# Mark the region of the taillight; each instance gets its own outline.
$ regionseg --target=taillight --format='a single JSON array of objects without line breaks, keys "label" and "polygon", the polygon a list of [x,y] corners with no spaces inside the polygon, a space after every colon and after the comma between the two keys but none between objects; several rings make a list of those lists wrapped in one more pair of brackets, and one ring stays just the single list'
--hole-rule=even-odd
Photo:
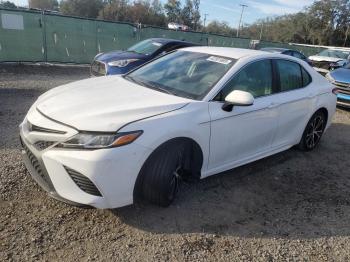
[{"label": "taillight", "polygon": [[338,88],[333,88],[332,91],[333,94],[337,95],[339,92]]}]

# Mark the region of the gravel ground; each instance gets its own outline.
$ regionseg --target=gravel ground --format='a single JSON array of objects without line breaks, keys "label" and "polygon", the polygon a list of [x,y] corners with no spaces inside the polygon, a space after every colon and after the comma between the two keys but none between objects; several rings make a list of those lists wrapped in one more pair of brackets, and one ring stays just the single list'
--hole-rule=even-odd
[{"label": "gravel ground", "polygon": [[18,126],[29,107],[40,94],[55,86],[88,77],[88,69],[76,67],[0,66],[0,257],[0,261],[52,260],[69,261],[109,261],[113,260],[134,261],[192,260],[261,261],[350,261],[350,111],[338,110],[331,126],[317,149],[313,152],[305,153],[293,149],[219,175],[205,179],[197,183],[183,185],[178,199],[168,208],[160,208],[150,205],[140,204],[114,210],[83,209],[69,206],[50,198],[32,180],[21,161],[18,139]]}]

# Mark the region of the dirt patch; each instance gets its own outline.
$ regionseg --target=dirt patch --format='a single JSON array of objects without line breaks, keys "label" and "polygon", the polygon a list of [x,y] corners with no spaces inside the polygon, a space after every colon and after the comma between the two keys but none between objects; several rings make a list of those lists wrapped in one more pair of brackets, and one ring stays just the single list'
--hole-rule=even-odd
[{"label": "dirt patch", "polygon": [[296,260],[319,261],[349,261],[350,257],[350,111],[338,110],[332,124],[316,151],[305,153],[293,149],[219,175],[205,179],[197,183],[183,185],[179,196],[173,205],[166,209],[144,204],[109,210],[83,209],[69,206],[48,197],[29,176],[21,161],[18,139],[18,126],[30,106],[40,94],[53,87],[90,76],[88,68],[74,67],[0,66],[0,247],[0,261],[49,260],[74,261],[78,260],[122,260],[141,261],[168,260],[177,261],[186,260],[267,261]]}]

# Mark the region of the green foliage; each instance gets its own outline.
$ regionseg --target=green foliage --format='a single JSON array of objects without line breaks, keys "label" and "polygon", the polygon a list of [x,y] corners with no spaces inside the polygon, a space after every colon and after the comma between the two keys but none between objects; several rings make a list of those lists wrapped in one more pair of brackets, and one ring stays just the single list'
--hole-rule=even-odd
[{"label": "green foliage", "polygon": [[231,36],[236,35],[236,30],[235,30],[229,26],[230,25],[226,22],[222,22],[215,20],[213,21],[212,21],[205,27],[206,32],[216,34]]},{"label": "green foliage", "polygon": [[0,8],[3,8],[14,9],[18,7],[13,3],[9,1],[0,1]]},{"label": "green foliage", "polygon": [[28,3],[30,8],[35,8],[45,10],[58,10],[58,1],[56,0],[29,0]]},{"label": "green foliage", "polygon": [[181,23],[181,12],[182,14],[181,6],[181,2],[178,0],[168,0],[168,1],[164,6],[167,16],[169,22],[174,22]]},{"label": "green foliage", "polygon": [[60,10],[63,14],[84,17],[93,18],[97,18],[100,10],[103,8],[104,2],[103,0],[63,0],[61,1],[60,2]]},{"label": "green foliage", "polygon": [[320,0],[315,2],[304,11],[296,14],[286,15],[273,18],[266,18],[244,28],[242,34],[259,40],[260,29],[263,28],[262,35],[263,40],[283,42],[290,42],[320,45],[343,46],[350,46],[349,38],[350,14],[350,0]]}]

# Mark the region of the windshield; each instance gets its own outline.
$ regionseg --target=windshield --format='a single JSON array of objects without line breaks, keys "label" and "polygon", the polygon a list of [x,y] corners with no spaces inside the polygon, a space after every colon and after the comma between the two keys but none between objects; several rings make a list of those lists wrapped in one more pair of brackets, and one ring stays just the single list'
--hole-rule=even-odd
[{"label": "windshield", "polygon": [[184,51],[176,51],[160,58],[132,72],[126,76],[126,78],[139,84],[165,92],[184,97],[195,99],[202,99],[211,89],[225,74],[232,66],[236,61],[235,59],[216,56],[203,53]]},{"label": "windshield", "polygon": [[318,56],[333,57],[333,58],[348,59],[349,54],[350,56],[350,51],[333,50],[328,49],[319,53]]},{"label": "windshield", "polygon": [[150,55],[159,49],[162,45],[162,44],[152,40],[144,40],[130,47],[127,51],[133,52],[146,55]]}]

